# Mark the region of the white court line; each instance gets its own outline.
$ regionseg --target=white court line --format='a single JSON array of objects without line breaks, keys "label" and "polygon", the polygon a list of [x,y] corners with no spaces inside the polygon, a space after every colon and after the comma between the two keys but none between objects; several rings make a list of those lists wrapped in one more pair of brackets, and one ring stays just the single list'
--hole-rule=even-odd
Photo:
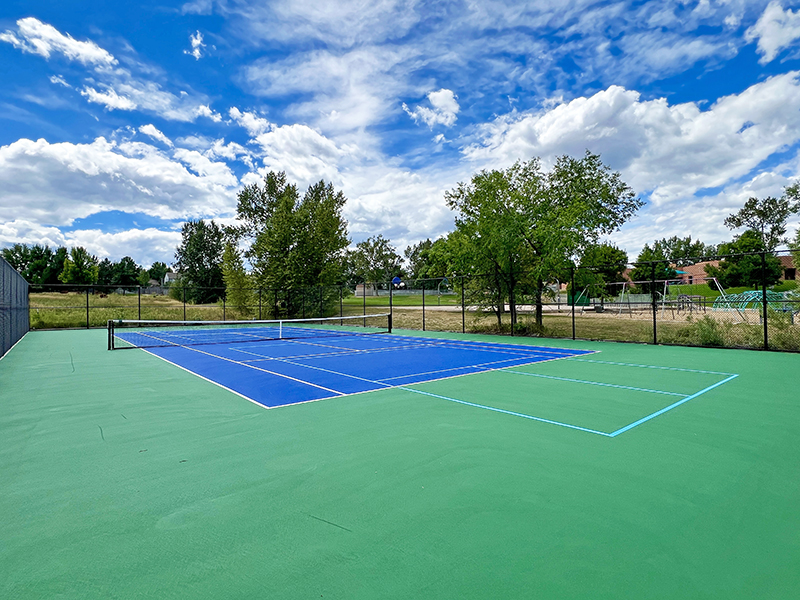
[{"label": "white court line", "polygon": [[616,362],[585,359],[575,357],[571,357],[571,361],[613,365],[622,366],[644,368],[664,370],[705,374],[724,375],[735,375],[730,373],[693,369],[652,365],[646,365],[627,363]]},{"label": "white court line", "polygon": [[182,346],[182,348],[196,352],[215,358],[235,364],[291,380],[303,384],[321,389],[335,394],[341,396],[346,394],[342,392],[296,378],[283,374],[275,372],[247,363],[245,363],[206,352],[193,347],[186,346]]},{"label": "white court line", "polygon": [[[465,369],[480,367],[487,365],[509,362],[516,360],[531,358],[525,356],[521,356],[516,359],[512,359],[512,358],[469,365],[458,367],[454,367],[425,372],[417,373],[410,375],[405,375],[380,379],[379,381],[388,381],[422,375],[426,375],[451,371]],[[525,364],[538,364],[539,361],[531,363],[525,363],[518,365],[512,365],[515,366],[522,366]],[[554,360],[552,359],[547,359],[547,361]]]}]

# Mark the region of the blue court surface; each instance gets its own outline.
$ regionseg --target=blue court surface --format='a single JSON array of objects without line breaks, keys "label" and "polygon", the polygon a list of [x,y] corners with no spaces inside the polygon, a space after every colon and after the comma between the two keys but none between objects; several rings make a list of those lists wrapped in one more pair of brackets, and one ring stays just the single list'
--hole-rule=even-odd
[{"label": "blue court surface", "polygon": [[150,353],[254,402],[269,408],[443,379],[504,368],[585,355],[593,351],[494,343],[436,339],[387,334],[376,334],[276,340],[240,343],[233,341],[220,344],[166,346],[145,349]]}]

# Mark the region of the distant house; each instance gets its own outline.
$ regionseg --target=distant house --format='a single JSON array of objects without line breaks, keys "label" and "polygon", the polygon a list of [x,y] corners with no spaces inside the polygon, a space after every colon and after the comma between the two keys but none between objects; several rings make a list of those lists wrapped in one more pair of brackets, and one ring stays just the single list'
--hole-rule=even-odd
[{"label": "distant house", "polygon": [[704,261],[691,265],[676,268],[677,274],[675,279],[678,279],[684,284],[703,283],[708,276],[705,270],[706,265],[719,266],[719,260],[714,260],[712,261]]},{"label": "distant house", "polygon": [[378,295],[376,287],[372,284],[357,284],[355,290],[355,296],[357,297],[374,296]]},{"label": "distant house", "polygon": [[784,256],[779,256],[778,258],[781,263],[781,267],[783,271],[782,280],[797,280],[797,271],[791,255],[786,255]]},{"label": "distant house", "polygon": [[168,286],[180,279],[181,275],[182,274],[178,273],[169,272],[165,274],[163,284],[164,286]]}]

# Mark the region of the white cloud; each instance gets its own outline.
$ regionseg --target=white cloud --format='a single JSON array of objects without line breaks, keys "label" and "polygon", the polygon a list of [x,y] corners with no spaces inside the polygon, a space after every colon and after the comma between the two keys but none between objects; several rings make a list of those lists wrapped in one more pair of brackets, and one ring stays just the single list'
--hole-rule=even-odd
[{"label": "white cloud", "polygon": [[76,40],[68,34],[63,34],[54,27],[44,23],[33,17],[28,17],[16,21],[17,32],[7,31],[0,35],[0,40],[7,42],[26,53],[36,54],[48,59],[55,52],[63,55],[70,60],[77,61],[85,65],[104,66],[116,65],[117,61],[111,54],[93,42]]},{"label": "white cloud", "polygon": [[208,118],[214,122],[222,122],[222,116],[218,113],[214,111],[207,105],[199,105],[195,110],[195,115],[204,117]]},{"label": "white cloud", "polygon": [[191,50],[184,50],[184,54],[192,55],[198,61],[202,56],[202,50],[206,46],[203,42],[203,36],[198,30],[195,34],[190,35]]},{"label": "white cloud", "polygon": [[756,24],[748,29],[745,35],[745,39],[750,42],[758,39],[757,50],[762,55],[759,62],[763,64],[770,62],[785,48],[791,45],[800,38],[800,10],[794,11],[789,9],[783,10],[780,2],[772,1],[766,8]]},{"label": "white cloud", "polygon": [[140,132],[156,140],[161,142],[170,147],[173,147],[173,143],[164,133],[159,130],[152,124],[148,124],[139,127],[139,132]]},{"label": "white cloud", "polygon": [[120,96],[116,93],[114,89],[107,88],[105,92],[100,92],[91,87],[87,86],[79,92],[82,96],[86,97],[89,102],[103,105],[109,110],[124,110],[128,111],[137,109],[137,104],[128,97]]},{"label": "white cloud", "polygon": [[70,225],[74,219],[109,210],[118,210],[131,213],[138,212],[167,219],[210,217],[231,214],[235,209],[236,179],[224,165],[186,155],[180,158],[191,165],[194,173],[148,144],[130,142],[117,144],[100,137],[90,144],[50,143],[44,140],[33,141],[25,139],[0,147],[0,187],[3,191],[3,201],[0,205],[0,222],[19,219],[54,226]]},{"label": "white cloud", "polygon": [[62,76],[58,75],[52,75],[49,79],[53,84],[62,86],[71,89],[72,86],[68,83],[66,81]]},{"label": "white cloud", "polygon": [[68,247],[82,246],[99,258],[108,258],[116,262],[125,256],[131,256],[139,265],[148,266],[159,260],[170,264],[174,256],[175,250],[181,241],[181,235],[179,231],[167,231],[151,228],[135,229],[112,233],[104,232],[100,230],[77,230],[69,232],[64,235],[64,245]]},{"label": "white cloud", "polygon": [[253,112],[241,111],[235,107],[229,108],[229,114],[232,119],[247,131],[251,137],[255,137],[270,130],[271,126],[270,122],[266,119],[257,115]]},{"label": "white cloud", "polygon": [[427,97],[433,108],[422,107],[418,107],[412,111],[405,103],[402,105],[404,110],[417,122],[421,120],[431,128],[435,125],[441,124],[447,127],[451,127],[455,124],[460,108],[455,95],[451,90],[445,89],[442,89],[428,93]]}]

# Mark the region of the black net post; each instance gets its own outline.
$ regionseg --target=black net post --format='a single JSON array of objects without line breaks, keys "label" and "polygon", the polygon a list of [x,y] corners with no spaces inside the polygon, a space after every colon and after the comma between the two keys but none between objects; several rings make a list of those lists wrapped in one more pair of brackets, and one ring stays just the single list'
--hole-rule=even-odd
[{"label": "black net post", "polygon": [[572,335],[572,339],[575,340],[576,338],[576,332],[575,309],[575,270],[574,266],[571,266],[570,271],[570,277],[571,281],[570,286],[571,306],[571,315]]},{"label": "black net post", "polygon": [[461,297],[462,329],[462,333],[465,333],[465,292],[464,283],[465,279],[463,275],[461,277]]},{"label": "black net post", "polygon": [[768,335],[768,307],[766,289],[766,253],[762,251],[761,256],[762,301],[763,336],[764,340],[764,349],[769,350]]},{"label": "black net post", "polygon": [[652,307],[653,329],[653,344],[657,344],[657,314],[656,291],[656,263],[653,263],[651,273],[651,295]]}]

